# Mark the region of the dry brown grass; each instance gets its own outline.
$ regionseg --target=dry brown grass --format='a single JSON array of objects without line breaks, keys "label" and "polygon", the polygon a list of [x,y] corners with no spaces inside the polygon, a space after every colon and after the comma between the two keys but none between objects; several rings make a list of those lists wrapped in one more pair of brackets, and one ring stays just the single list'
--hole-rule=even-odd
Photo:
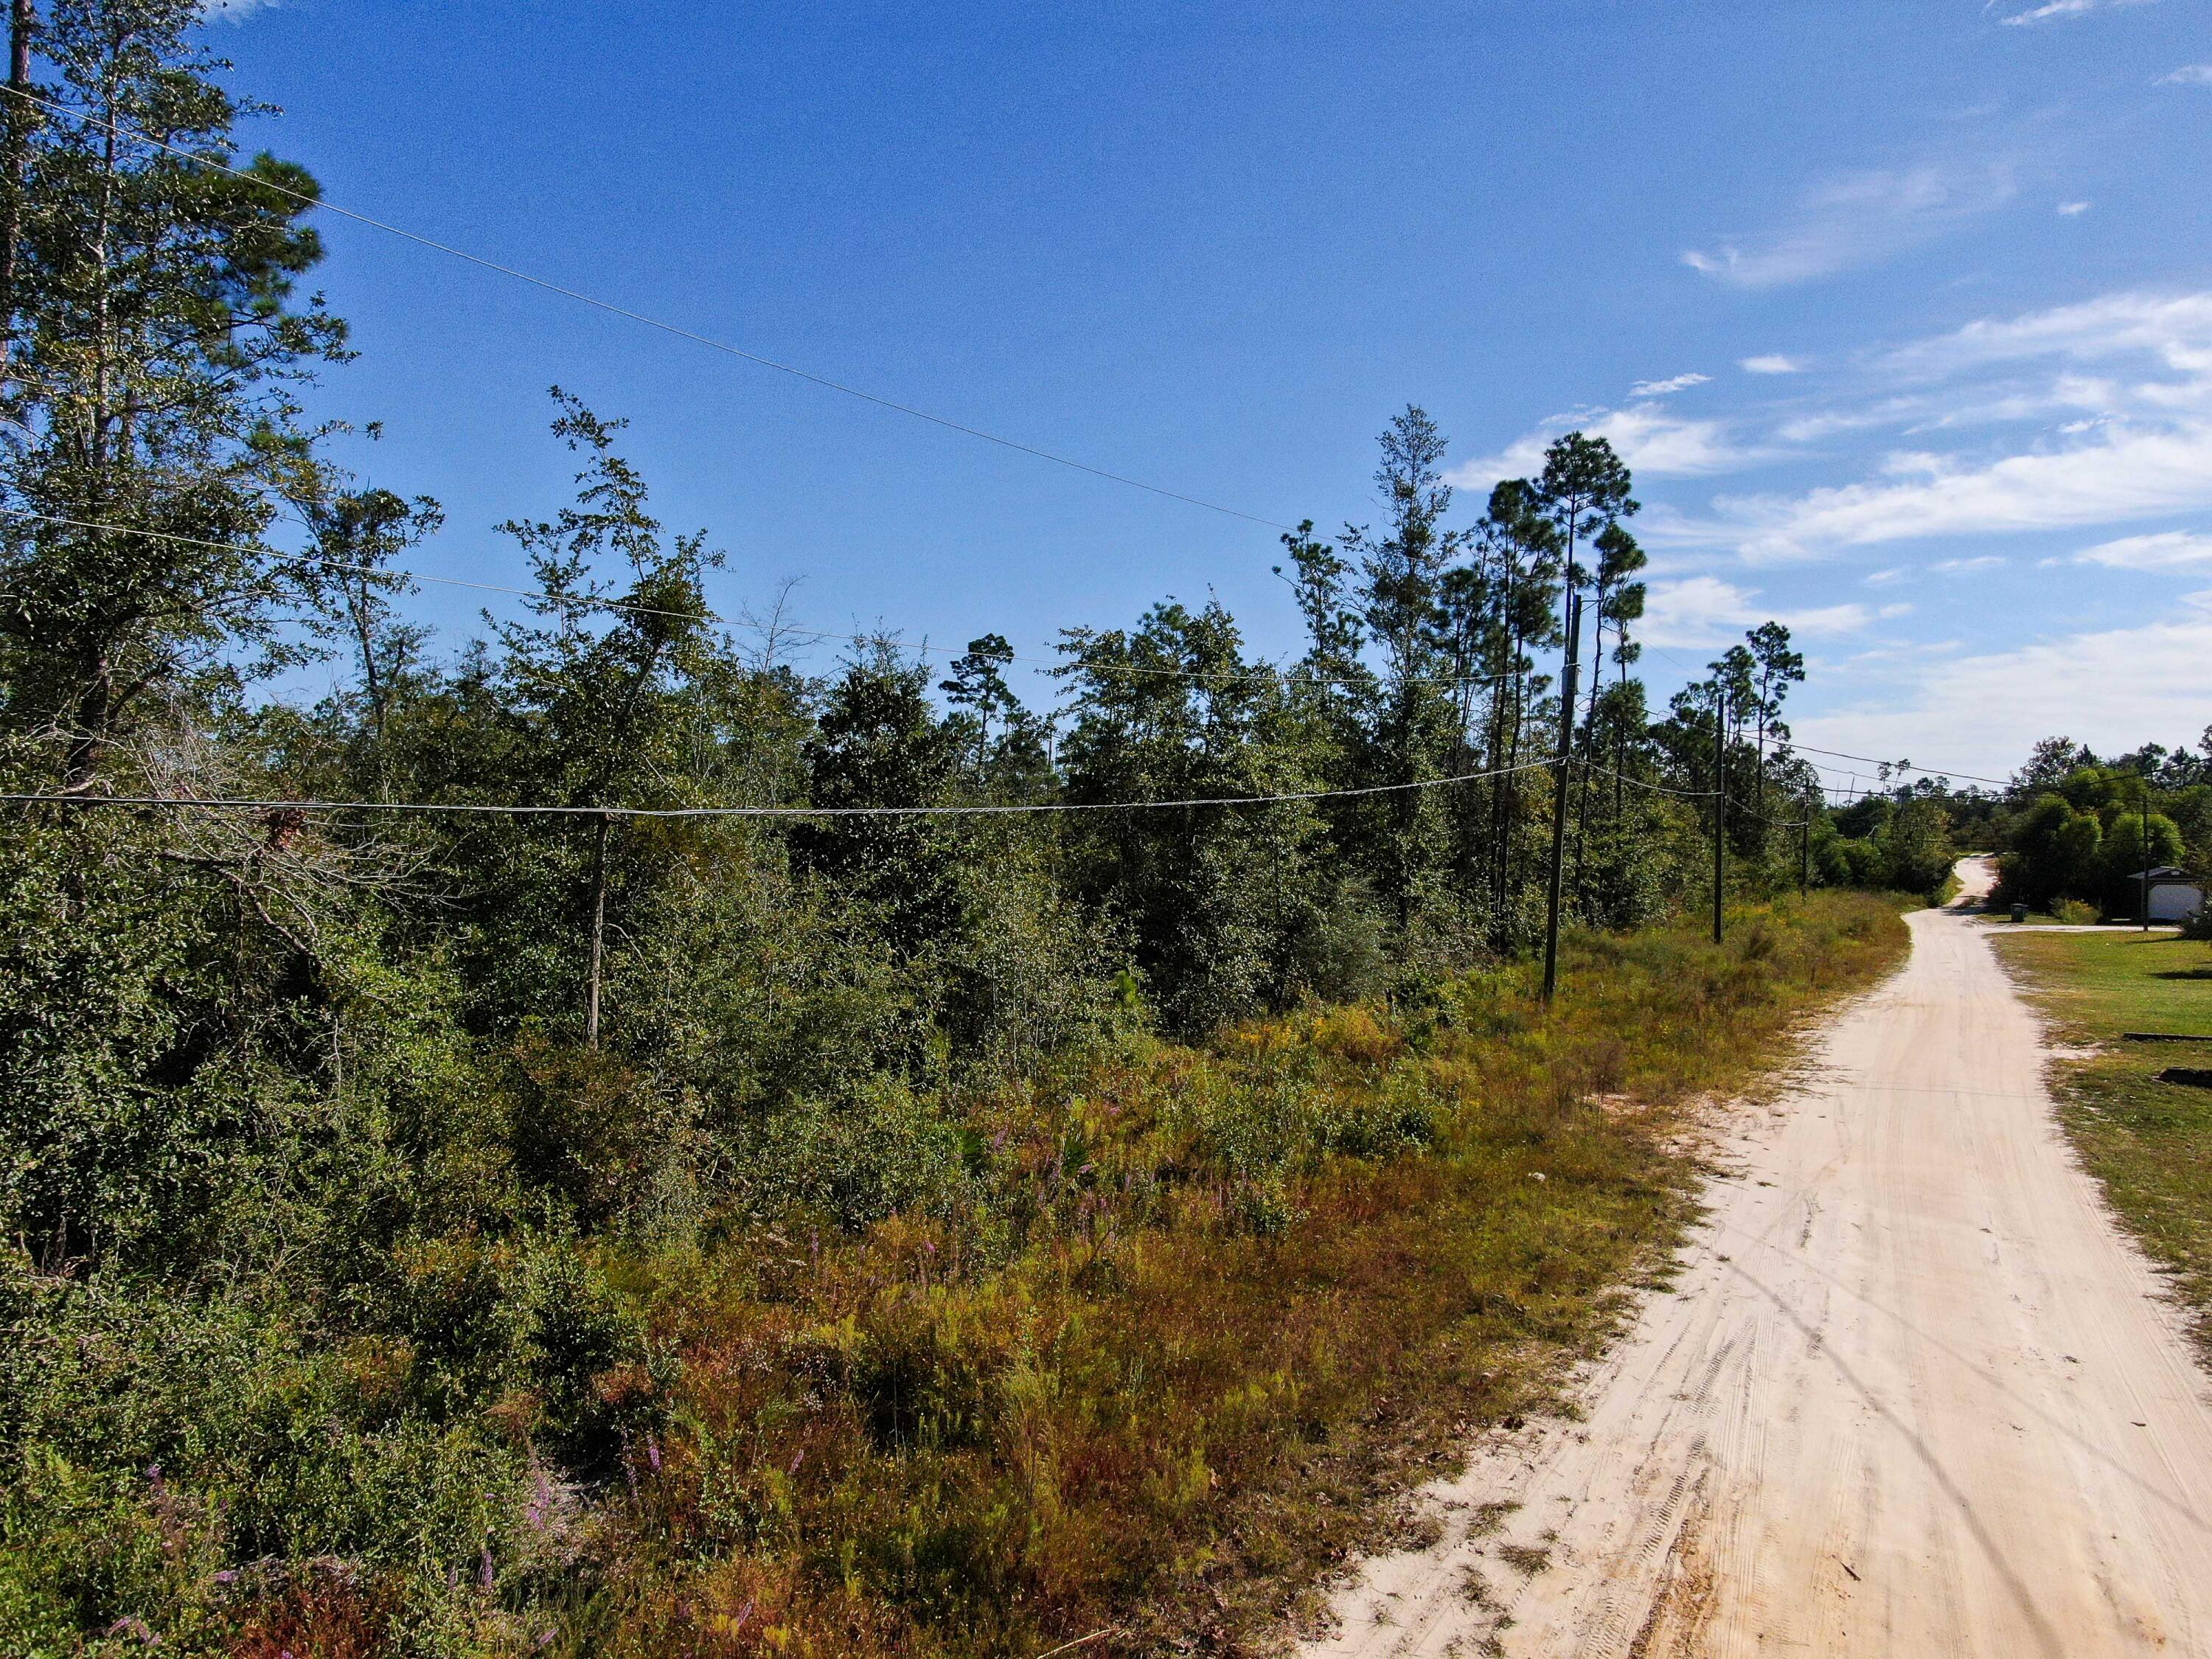
[{"label": "dry brown grass", "polygon": [[[1835,895],[1743,914],[1724,950],[1684,931],[1573,941],[1561,1001],[1547,1013],[1517,967],[1455,981],[1425,1008],[1316,1010],[1234,1030],[1207,1050],[1140,1044],[1092,1059],[1054,1084],[972,1103],[992,1197],[970,1220],[891,1221],[860,1241],[741,1235],[707,1255],[626,1264],[661,1338],[682,1359],[669,1434],[631,1453],[636,1492],[600,1539],[601,1586],[570,1625],[577,1650],[628,1655],[1031,1655],[1105,1629],[1082,1653],[1244,1652],[1268,1644],[1324,1575],[1382,1525],[1389,1496],[1449,1465],[1470,1427],[1532,1409],[1569,1357],[1590,1351],[1619,1322],[1628,1285],[1677,1237],[1692,1206],[1693,1168],[1674,1143],[1685,1102],[1744,1082],[1818,1000],[1863,984],[1902,953],[1903,928],[1876,901]],[[1250,1150],[1294,1117],[1310,1152],[1270,1164]]]}]

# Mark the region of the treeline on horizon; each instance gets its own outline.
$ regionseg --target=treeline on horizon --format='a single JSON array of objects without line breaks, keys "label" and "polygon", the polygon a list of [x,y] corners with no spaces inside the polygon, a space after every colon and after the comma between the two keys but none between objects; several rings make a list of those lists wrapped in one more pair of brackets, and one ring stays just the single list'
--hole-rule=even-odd
[{"label": "treeline on horizon", "polygon": [[[29,89],[0,112],[0,778],[7,793],[80,802],[9,806],[0,850],[0,1627],[29,1644],[125,1604],[218,1531],[229,1559],[278,1559],[378,1529],[431,1556],[490,1535],[495,1496],[519,1480],[610,1482],[647,1441],[665,1368],[590,1241],[702,1244],[772,1219],[853,1236],[896,1216],[957,1212],[993,1153],[962,1122],[959,1099],[1137,1033],[1201,1042],[1253,1017],[1330,1001],[1418,1008],[1449,975],[1525,953],[1541,932],[1562,719],[1584,761],[1569,774],[1565,904],[1574,926],[1618,932],[1661,921],[1709,895],[1715,703],[1723,695],[1731,878],[1747,898],[1813,883],[1931,890],[1950,866],[1955,798],[1907,788],[1832,815],[1783,718],[1803,660],[1769,623],[1657,710],[1635,673],[1644,599],[1630,473],[1603,439],[1562,436],[1536,478],[1500,482],[1475,516],[1457,511],[1436,424],[1411,406],[1382,435],[1375,523],[1283,538],[1307,643],[1287,668],[1255,658],[1227,611],[1163,600],[1133,617],[1066,630],[1050,716],[1013,695],[1006,641],[983,634],[941,678],[894,638],[860,642],[831,672],[805,672],[777,628],[732,635],[708,612],[709,538],[665,530],[613,420],[556,390],[553,433],[579,459],[574,501],[503,525],[536,584],[521,612],[446,656],[406,612],[408,554],[441,526],[439,506],[347,477],[304,402],[313,377],[349,356],[344,324],[300,285],[321,258],[303,169],[234,148],[242,102],[218,88],[188,0],[59,0],[30,9]],[[647,808],[1106,804],[1379,790],[1334,798],[997,817],[633,818],[90,806],[100,796]],[[215,1522],[161,1459],[221,1445],[263,1472]],[[1585,598],[1584,679],[1566,711],[1557,672],[1565,596]],[[311,660],[337,664],[343,689],[307,705],[270,690]],[[276,1403],[240,1381],[290,1365],[303,1381]]]},{"label": "treeline on horizon", "polygon": [[2191,749],[2148,744],[2128,753],[2101,758],[2086,745],[2060,736],[2039,742],[2002,799],[1949,803],[1962,833],[2001,852],[1996,901],[2086,921],[2098,915],[2141,920],[2143,873],[2153,869],[2180,869],[2199,887],[2212,887],[2212,726]]}]

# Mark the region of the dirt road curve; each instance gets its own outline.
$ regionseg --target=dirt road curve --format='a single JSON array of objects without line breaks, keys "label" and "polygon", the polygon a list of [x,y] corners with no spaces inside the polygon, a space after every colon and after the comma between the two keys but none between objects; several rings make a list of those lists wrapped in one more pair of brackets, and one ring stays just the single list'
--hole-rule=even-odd
[{"label": "dirt road curve", "polygon": [[[1540,1425],[1485,1444],[1462,1479],[1438,1490],[1446,1535],[1432,1550],[1376,1560],[1336,1601],[1343,1627],[1310,1656],[1837,1656],[1911,1659],[2212,1653],[2212,1399],[2148,1269],[2115,1231],[2057,1135],[2041,1084],[2039,1036],[1974,921],[1930,911],[1914,916],[1909,967],[1842,1015],[1816,1047],[1808,1082],[1727,1146],[1738,1174],[1711,1191],[1714,1212],[1674,1291],[1657,1297],[1587,1386],[1585,1421]],[[1481,1505],[1518,1504],[1493,1533],[1480,1537]]]}]

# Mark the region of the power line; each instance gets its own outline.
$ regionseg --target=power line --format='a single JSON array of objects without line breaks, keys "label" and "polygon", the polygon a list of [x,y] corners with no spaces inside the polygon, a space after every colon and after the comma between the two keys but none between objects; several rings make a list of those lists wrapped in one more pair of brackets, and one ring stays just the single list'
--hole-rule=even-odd
[{"label": "power line", "polygon": [[855,817],[977,817],[1243,806],[1323,800],[1445,787],[1545,768],[1554,757],[1504,769],[1403,783],[1261,795],[1127,801],[861,807],[743,806],[653,808],[617,805],[307,800],[227,797],[204,798],[0,793],[0,803],[29,805],[335,813],[383,811],[421,814],[644,819],[732,818],[812,819]]},{"label": "power line", "polygon": [[1813,753],[1840,758],[1848,758],[1879,765],[1887,764],[1895,770],[1916,773],[1922,775],[1960,779],[1972,782],[1986,783],[2002,787],[2011,787],[2011,781],[1983,777],[1958,771],[1916,766],[1899,761],[1885,761],[1878,757],[1826,750],[1795,742],[1790,746]]},{"label": "power line", "polygon": [[1647,781],[1585,758],[1576,763],[1580,766],[1616,779],[1632,787],[1658,793],[1692,799],[1711,799],[1717,792],[1710,790],[1686,790]]},{"label": "power line", "polygon": [[[397,582],[421,582],[521,598],[540,605],[579,610],[607,609],[689,621],[738,625],[712,611],[682,611],[602,596],[568,598],[532,590],[384,567],[349,563],[315,551],[285,552],[270,549],[275,556],[314,562],[330,569],[378,577]],[[255,550],[235,544],[0,506],[0,516],[234,553]],[[1267,672],[1215,672],[1118,664],[1079,664],[1094,672],[1231,682],[1276,680],[1297,671],[1275,667]],[[1516,678],[1521,670],[1495,675],[1409,677],[1409,683],[1451,686],[1483,685]],[[1011,654],[997,659],[1064,672],[1079,665],[1064,660]],[[802,628],[811,641],[830,641],[853,644],[870,644],[873,638]],[[1346,684],[1364,683],[1348,677],[1312,677],[1309,684]]]},{"label": "power line", "polygon": [[1808,820],[1781,820],[1772,818],[1745,805],[1732,794],[1729,798],[1732,809],[1772,829],[1799,829],[1806,827]]},{"label": "power line", "polygon": [[322,199],[145,134],[103,120],[89,112],[8,85],[3,89],[53,113],[80,121],[126,141],[138,143],[297,201],[617,317],[809,383],[954,432],[1104,480],[1269,528],[1291,532],[1297,527],[1158,485],[982,429],[751,351]]},{"label": "power line", "polygon": [[[1834,757],[1853,759],[1877,765],[1887,765],[1896,770],[1916,773],[1922,775],[1960,779],[1972,782],[1986,783],[2002,787],[2010,787],[2010,781],[1988,778],[1958,771],[1914,766],[1904,762],[1817,748],[1793,740],[1783,740],[1779,747],[1784,750],[1799,750]],[[1655,644],[1649,647],[1688,674],[1694,675],[1699,672],[1662,647]]]}]

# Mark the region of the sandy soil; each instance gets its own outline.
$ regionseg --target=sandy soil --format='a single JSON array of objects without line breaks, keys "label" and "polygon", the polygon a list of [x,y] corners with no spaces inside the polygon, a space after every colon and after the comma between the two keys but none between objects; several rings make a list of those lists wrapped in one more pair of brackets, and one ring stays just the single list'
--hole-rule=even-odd
[{"label": "sandy soil", "polygon": [[1335,1600],[1340,1633],[1304,1650],[1311,1656],[1886,1656],[1894,1659],[2212,1653],[2212,1400],[2152,1271],[2118,1232],[2060,1138],[2041,1079],[2045,1048],[1978,923],[1950,912],[1913,915],[1909,966],[1842,1014],[1816,1043],[1802,1084],[1736,1124],[1676,1289],[1650,1299],[1631,1334],[1585,1381],[1582,1420],[1536,1424],[1483,1442],[1462,1479],[1432,1489],[1444,1534],[1431,1549],[1373,1560]]}]

